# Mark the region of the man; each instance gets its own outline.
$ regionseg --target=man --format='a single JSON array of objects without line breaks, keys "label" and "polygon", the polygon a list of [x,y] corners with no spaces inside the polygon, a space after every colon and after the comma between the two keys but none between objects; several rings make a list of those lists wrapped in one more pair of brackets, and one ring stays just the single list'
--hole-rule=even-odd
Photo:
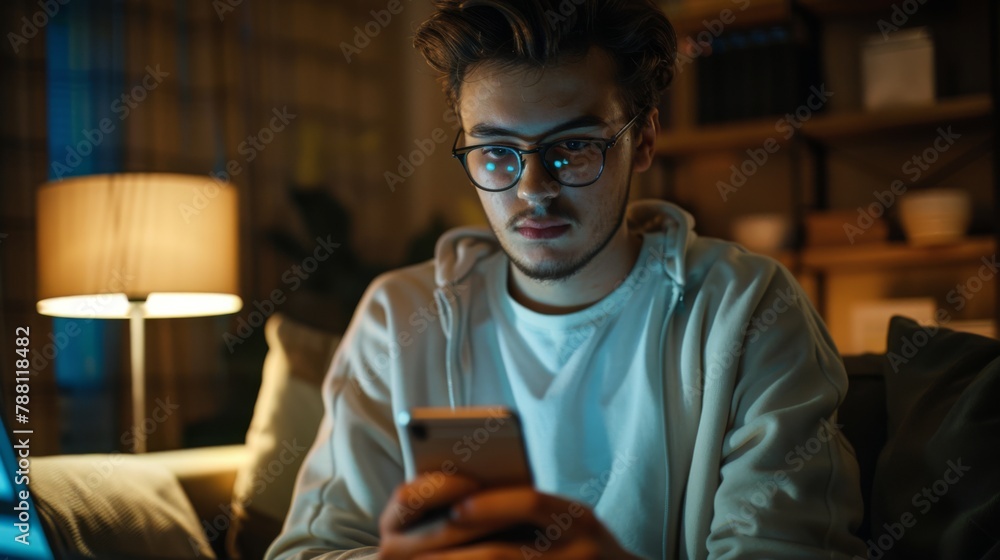
[{"label": "man", "polygon": [[[301,474],[285,529],[269,550],[268,558],[464,559],[469,558],[842,558],[865,551],[851,533],[860,521],[860,491],[853,456],[835,426],[835,412],[846,391],[846,373],[821,321],[785,268],[732,244],[695,235],[691,216],[666,201],[627,204],[631,174],[651,166],[657,133],[659,96],[672,77],[677,42],[669,22],[650,0],[440,0],[414,42],[439,73],[462,124],[454,150],[480,197],[492,230],[457,229],[441,237],[434,261],[385,275],[372,283],[348,330],[324,386],[326,416]],[[513,408],[521,418],[536,485],[480,491],[477,481],[441,474],[417,476],[401,450],[397,414],[414,406],[498,405]],[[406,524],[444,506],[450,513],[448,522],[427,531],[407,532]],[[490,539],[492,533],[526,523],[537,528],[534,541],[518,543]]]}]

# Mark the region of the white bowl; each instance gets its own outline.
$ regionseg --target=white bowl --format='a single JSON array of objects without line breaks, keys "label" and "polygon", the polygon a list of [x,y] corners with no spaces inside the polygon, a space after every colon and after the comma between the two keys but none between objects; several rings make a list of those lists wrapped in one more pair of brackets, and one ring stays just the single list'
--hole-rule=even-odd
[{"label": "white bowl", "polygon": [[732,225],[732,236],[735,241],[753,252],[774,253],[785,246],[791,227],[790,219],[785,215],[778,213],[769,213],[767,214],[752,214],[735,219]]},{"label": "white bowl", "polygon": [[957,189],[932,189],[923,191],[915,191],[904,194],[900,199],[900,218],[903,229],[910,244],[917,246],[942,245],[956,242],[962,239],[967,232],[971,219],[971,198],[967,191]]}]

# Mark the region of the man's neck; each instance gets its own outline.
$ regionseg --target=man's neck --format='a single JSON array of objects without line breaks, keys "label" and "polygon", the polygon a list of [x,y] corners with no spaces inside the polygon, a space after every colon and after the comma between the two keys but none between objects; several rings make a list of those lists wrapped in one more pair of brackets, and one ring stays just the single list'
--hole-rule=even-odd
[{"label": "man's neck", "polygon": [[531,279],[516,267],[509,265],[508,289],[512,298],[525,307],[539,313],[550,314],[565,314],[584,309],[599,301],[612,292],[629,274],[638,258],[642,244],[642,238],[639,234],[629,235],[624,226],[607,245],[582,269],[570,278],[558,281],[542,281]]}]

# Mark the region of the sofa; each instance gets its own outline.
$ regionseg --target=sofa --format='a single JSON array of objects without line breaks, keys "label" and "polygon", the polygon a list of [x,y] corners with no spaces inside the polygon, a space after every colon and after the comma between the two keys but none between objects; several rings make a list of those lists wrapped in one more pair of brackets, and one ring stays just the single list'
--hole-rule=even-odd
[{"label": "sofa", "polygon": [[[57,545],[88,557],[173,558],[186,557],[259,558],[279,529],[290,499],[295,477],[322,415],[319,386],[339,339],[276,314],[266,323],[268,350],[260,394],[245,444],[114,457],[103,455],[46,457],[35,460],[33,488],[45,521],[55,528]],[[1000,341],[941,328],[928,329],[900,316],[891,320],[886,354],[845,357],[850,385],[836,424],[856,451],[866,511],[858,535],[867,543],[869,559],[972,558],[1000,557]],[[102,509],[112,511],[112,520],[92,520],[73,511],[74,506],[91,512],[99,495]],[[80,490],[91,499],[68,505],[58,498]],[[121,490],[118,483],[105,484],[97,473],[107,472],[106,480],[131,480]],[[159,512],[146,501],[169,502],[168,511]],[[120,505],[106,495],[123,492]]]},{"label": "sofa", "polygon": [[[141,454],[95,454],[40,457],[33,461],[32,489],[36,504],[56,546],[69,555],[87,558],[259,558],[279,530],[288,508],[296,475],[315,436],[323,411],[320,388],[340,337],[274,313],[264,327],[268,346],[259,393],[244,444],[185,449]],[[78,495],[81,499],[66,501],[63,496]]]}]

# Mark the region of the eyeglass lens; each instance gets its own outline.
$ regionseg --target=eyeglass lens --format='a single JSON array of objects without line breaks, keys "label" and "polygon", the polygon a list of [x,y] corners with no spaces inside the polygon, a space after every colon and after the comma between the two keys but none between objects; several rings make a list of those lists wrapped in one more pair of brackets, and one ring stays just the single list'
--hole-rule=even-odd
[{"label": "eyeglass lens", "polygon": [[[544,163],[550,174],[560,183],[567,186],[582,186],[593,182],[600,176],[604,163],[604,151],[602,142],[582,140],[568,140],[549,146],[543,153]],[[521,156],[516,150],[502,146],[487,146],[471,150],[466,156],[466,165],[473,180],[483,188],[490,190],[503,190],[509,188],[517,181],[521,171]]]}]

